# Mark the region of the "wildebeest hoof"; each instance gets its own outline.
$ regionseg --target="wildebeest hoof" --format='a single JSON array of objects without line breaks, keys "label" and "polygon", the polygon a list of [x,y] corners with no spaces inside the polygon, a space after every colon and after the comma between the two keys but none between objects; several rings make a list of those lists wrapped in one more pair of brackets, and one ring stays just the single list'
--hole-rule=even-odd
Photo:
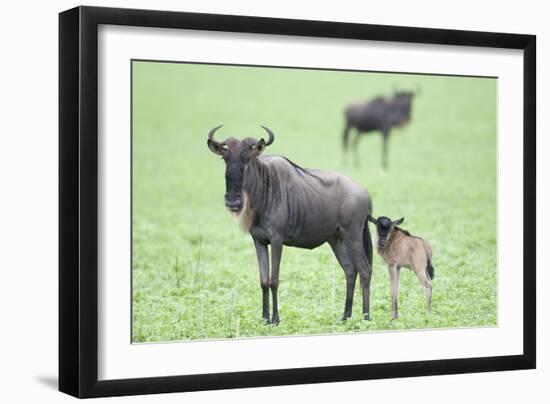
[{"label": "wildebeest hoof", "polygon": [[365,313],[367,314],[363,314],[363,317],[365,321],[369,321],[371,320],[370,315],[369,313]]},{"label": "wildebeest hoof", "polygon": [[280,321],[278,317],[273,317],[271,321],[271,324],[276,326],[279,325]]}]

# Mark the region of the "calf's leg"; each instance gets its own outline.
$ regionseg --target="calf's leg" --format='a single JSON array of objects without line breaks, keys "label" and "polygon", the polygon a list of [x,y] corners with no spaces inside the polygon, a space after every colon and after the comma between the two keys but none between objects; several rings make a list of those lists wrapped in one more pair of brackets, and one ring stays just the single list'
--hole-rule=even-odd
[{"label": "calf's leg", "polygon": [[399,277],[400,273],[399,269],[397,265],[388,265],[390,280],[391,293],[391,297],[392,319],[394,320],[398,318],[398,304],[399,282]]},{"label": "calf's leg", "polygon": [[426,300],[426,304],[427,312],[429,313],[431,312],[432,292],[432,283],[427,274],[426,269],[427,263],[423,262],[423,263],[419,265],[417,264],[413,266],[413,269],[416,274],[419,281],[424,290]]}]

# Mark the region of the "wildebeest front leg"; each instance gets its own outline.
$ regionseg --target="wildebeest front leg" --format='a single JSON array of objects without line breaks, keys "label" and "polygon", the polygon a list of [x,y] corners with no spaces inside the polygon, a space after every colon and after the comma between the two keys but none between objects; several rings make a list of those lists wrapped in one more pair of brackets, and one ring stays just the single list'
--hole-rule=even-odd
[{"label": "wildebeest front leg", "polygon": [[279,281],[279,271],[282,252],[282,240],[272,239],[271,242],[271,274],[269,283],[271,290],[273,303],[272,324],[279,325],[278,300],[277,296]]},{"label": "wildebeest front leg", "polygon": [[265,321],[269,323],[269,262],[268,249],[267,245],[254,238],[254,241],[259,265],[260,283],[262,291],[263,296],[263,302],[262,317]]},{"label": "wildebeest front leg", "polygon": [[354,238],[344,238],[344,244],[345,246],[355,271],[359,274],[363,298],[363,316],[365,320],[370,320],[370,288],[372,272],[372,268],[368,262],[366,255],[363,249],[362,232],[361,230]]},{"label": "wildebeest front leg", "polygon": [[346,296],[344,313],[342,319],[344,321],[351,317],[352,313],[353,300],[353,296],[356,282],[357,274],[350,260],[344,245],[341,241],[329,242],[333,252],[344,272],[346,279]]}]

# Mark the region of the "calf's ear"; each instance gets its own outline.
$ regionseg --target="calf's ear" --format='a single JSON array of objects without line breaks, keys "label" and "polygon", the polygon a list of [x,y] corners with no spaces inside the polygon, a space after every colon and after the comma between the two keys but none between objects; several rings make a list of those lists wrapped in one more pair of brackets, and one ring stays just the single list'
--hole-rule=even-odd
[{"label": "calf's ear", "polygon": [[369,214],[368,216],[368,220],[373,223],[376,224],[377,224],[377,220]]},{"label": "calf's ear", "polygon": [[214,153],[218,155],[223,156],[227,150],[223,145],[217,142],[210,139],[208,139],[207,144],[209,149]]},{"label": "calf's ear", "polygon": [[393,222],[393,224],[397,226],[398,225],[402,224],[404,220],[404,217],[401,218]]}]

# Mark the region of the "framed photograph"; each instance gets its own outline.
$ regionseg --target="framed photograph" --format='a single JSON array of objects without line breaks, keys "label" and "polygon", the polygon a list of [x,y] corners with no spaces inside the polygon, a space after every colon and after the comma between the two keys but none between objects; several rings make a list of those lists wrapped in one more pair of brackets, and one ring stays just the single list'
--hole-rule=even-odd
[{"label": "framed photograph", "polygon": [[536,368],[535,189],[535,36],[528,35],[144,10],[78,7],[59,14],[60,255],[59,282],[59,390],[79,398],[524,369]]}]

